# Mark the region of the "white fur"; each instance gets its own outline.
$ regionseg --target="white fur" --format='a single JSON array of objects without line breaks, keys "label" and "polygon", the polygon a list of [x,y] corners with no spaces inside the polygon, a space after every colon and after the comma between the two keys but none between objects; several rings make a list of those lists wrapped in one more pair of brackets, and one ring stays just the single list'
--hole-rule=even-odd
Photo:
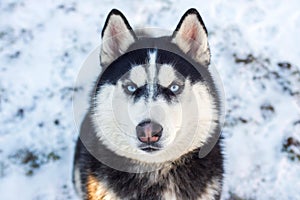
[{"label": "white fur", "polygon": [[140,65],[138,66],[133,67],[131,71],[130,72],[130,77],[129,77],[131,81],[137,85],[139,87],[143,86],[146,82],[147,80],[147,76],[146,71],[144,66]]},{"label": "white fur", "polygon": [[212,179],[212,181],[206,185],[206,188],[204,192],[199,199],[200,200],[214,200],[215,195],[220,194],[221,192],[221,184],[219,179]]},{"label": "white fur", "polygon": [[157,70],[156,64],[157,52],[155,51],[153,52],[149,52],[148,56],[149,58],[149,64],[148,68],[149,80],[150,83],[154,83],[154,79],[156,74],[156,68]]},{"label": "white fur", "polygon": [[149,89],[150,96],[152,96],[154,94],[155,90],[153,83],[155,82],[156,75],[157,71],[157,66],[156,61],[157,55],[157,51],[153,51],[155,52],[149,52],[148,56],[149,58],[148,69],[147,67],[148,75],[148,83],[150,83],[149,86],[148,91]]},{"label": "white fur", "polygon": [[77,193],[81,198],[83,194],[81,189],[82,183],[81,185],[80,171],[78,167],[76,166],[75,165],[74,174],[75,188]]},{"label": "white fur", "polygon": [[[211,182],[207,183],[206,187],[204,191],[198,199],[199,200],[214,200],[215,195],[219,194],[221,189],[221,184],[219,179],[214,178],[214,179],[211,180]],[[177,199],[176,190],[175,186],[171,180],[170,180],[168,185],[166,191],[164,192],[163,199],[168,200],[175,200]]]},{"label": "white fur", "polygon": [[174,183],[170,181],[169,182],[169,183],[165,192],[164,191],[163,199],[168,200],[176,200],[177,198],[177,196],[175,190]]},{"label": "white fur", "polygon": [[175,72],[172,66],[167,64],[163,64],[160,69],[159,72],[158,76],[158,80],[159,84],[165,87],[167,87],[175,80],[176,80]]}]

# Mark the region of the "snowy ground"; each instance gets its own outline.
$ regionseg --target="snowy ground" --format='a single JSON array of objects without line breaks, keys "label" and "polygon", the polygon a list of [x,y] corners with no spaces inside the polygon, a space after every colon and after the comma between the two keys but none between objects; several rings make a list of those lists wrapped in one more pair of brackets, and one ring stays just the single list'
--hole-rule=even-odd
[{"label": "snowy ground", "polygon": [[118,8],[125,14],[134,27],[142,27],[149,26],[173,30],[183,13],[192,6],[199,10],[207,26],[212,53],[212,58],[221,77],[226,95],[226,123],[223,131],[226,160],[226,175],[223,199],[300,199],[300,75],[299,71],[300,61],[300,3],[296,0],[286,1],[272,0],[260,1],[256,0],[242,1],[200,1],[188,0],[174,2],[170,0],[150,1],[118,1],[114,0],[90,1],[28,1],[8,0],[0,2],[0,167],[0,200],[31,199],[76,199],[71,182],[72,157],[77,133],[73,118],[72,101],[73,92],[81,92],[73,87],[82,63],[91,50],[100,43],[100,33],[107,13],[113,8]]}]

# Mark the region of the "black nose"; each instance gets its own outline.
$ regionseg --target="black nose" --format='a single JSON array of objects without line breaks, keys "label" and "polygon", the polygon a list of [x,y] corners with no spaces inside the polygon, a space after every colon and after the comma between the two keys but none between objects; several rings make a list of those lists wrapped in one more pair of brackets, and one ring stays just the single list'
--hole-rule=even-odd
[{"label": "black nose", "polygon": [[145,121],[141,123],[136,126],[136,130],[137,136],[138,138],[141,142],[150,144],[155,143],[159,140],[162,134],[163,129],[161,125],[155,122],[148,120],[150,121]]}]

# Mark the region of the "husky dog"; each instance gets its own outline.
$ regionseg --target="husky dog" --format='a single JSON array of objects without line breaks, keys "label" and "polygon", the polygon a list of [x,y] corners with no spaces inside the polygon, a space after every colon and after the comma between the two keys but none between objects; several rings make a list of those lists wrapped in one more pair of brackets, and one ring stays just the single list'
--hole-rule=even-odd
[{"label": "husky dog", "polygon": [[102,43],[100,55],[101,66],[103,70],[98,79],[92,94],[90,109],[81,126],[80,135],[76,147],[73,175],[76,189],[82,199],[92,200],[107,199],[135,199],[152,200],[165,199],[220,199],[223,176],[223,159],[219,142],[214,145],[211,151],[203,159],[198,156],[200,149],[207,145],[212,137],[220,132],[220,97],[209,68],[210,62],[210,52],[207,36],[207,31],[201,17],[196,9],[189,9],[183,16],[173,34],[169,36],[158,37],[142,36],[135,33],[124,16],[120,11],[114,9],[109,13],[102,32]]}]

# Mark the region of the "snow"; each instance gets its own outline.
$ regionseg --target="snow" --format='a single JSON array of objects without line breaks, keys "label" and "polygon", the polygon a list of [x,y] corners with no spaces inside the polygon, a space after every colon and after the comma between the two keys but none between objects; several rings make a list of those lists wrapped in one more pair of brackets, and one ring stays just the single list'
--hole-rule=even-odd
[{"label": "snow", "polygon": [[[112,0],[94,1],[29,1],[8,0],[0,2],[0,152],[0,199],[76,199],[71,181],[71,174],[74,146],[78,132],[73,116],[72,98],[74,91],[78,95],[87,95],[84,85],[74,90],[74,86],[84,60],[95,47],[100,44],[100,34],[106,16],[111,9],[116,8],[123,12],[133,27],[157,27],[168,30],[173,30],[184,12],[192,6],[200,11],[208,30],[213,62],[222,80],[226,98],[226,119],[223,131],[223,143],[226,160],[223,199],[300,199],[300,144],[300,75],[299,71],[300,61],[300,22],[299,1],[259,0],[227,1],[176,1],[166,0],[152,1],[150,6],[148,1],[118,1]],[[82,106],[81,114],[87,105],[81,102]],[[94,77],[98,69],[88,75]]]}]

